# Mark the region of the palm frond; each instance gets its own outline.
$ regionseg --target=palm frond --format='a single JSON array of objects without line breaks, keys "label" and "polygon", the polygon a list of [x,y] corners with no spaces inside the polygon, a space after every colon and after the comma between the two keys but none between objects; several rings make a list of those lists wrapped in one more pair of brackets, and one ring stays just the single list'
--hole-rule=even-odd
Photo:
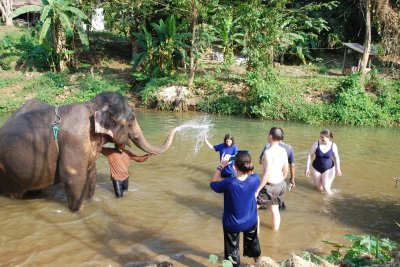
[{"label": "palm frond", "polygon": [[73,34],[73,29],[71,25],[69,17],[64,13],[59,13],[59,18],[62,25],[65,29],[68,37],[72,36]]},{"label": "palm frond", "polygon": [[155,23],[151,23],[152,28],[155,30],[158,35],[163,35],[165,30],[163,26],[162,28],[162,26]]},{"label": "palm frond", "polygon": [[32,5],[25,5],[27,6],[23,6],[13,11],[10,15],[11,18],[13,18],[17,17],[22,14],[24,14],[30,12],[40,12],[43,8],[42,6]]},{"label": "palm frond", "polygon": [[90,50],[89,49],[89,40],[87,35],[86,32],[82,26],[83,25],[78,25],[77,29],[79,37],[79,39],[80,39],[83,46],[83,49],[86,51]]},{"label": "palm frond", "polygon": [[47,5],[43,8],[43,9],[41,13],[40,20],[42,22],[44,22],[48,16],[52,8],[51,6]]},{"label": "palm frond", "polygon": [[167,36],[173,39],[176,34],[176,22],[174,16],[172,16],[166,19],[165,27]]},{"label": "palm frond", "polygon": [[44,40],[46,36],[51,24],[51,18],[48,17],[43,24],[39,37],[39,44],[42,44],[43,42],[43,38]]},{"label": "palm frond", "polygon": [[89,20],[86,14],[79,9],[75,7],[71,6],[68,6],[64,9],[71,12],[76,15],[80,18],[86,21],[88,21]]}]

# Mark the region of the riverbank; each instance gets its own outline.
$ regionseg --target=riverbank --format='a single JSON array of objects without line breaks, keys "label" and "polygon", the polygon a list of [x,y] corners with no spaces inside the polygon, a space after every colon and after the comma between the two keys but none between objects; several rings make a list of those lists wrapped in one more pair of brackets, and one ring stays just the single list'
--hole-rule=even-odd
[{"label": "riverbank", "polygon": [[[166,256],[160,256],[156,259],[138,263],[134,263],[128,266],[133,267],[169,267],[190,266],[195,267],[194,263],[198,263],[198,266],[220,266],[221,263],[215,263],[205,262],[203,258],[193,254],[185,253],[174,259],[172,259]],[[344,265],[335,265],[325,261],[321,263],[317,264],[306,260],[292,253],[291,257],[286,260],[278,262],[266,256],[262,256],[258,262],[254,264],[243,264],[243,266],[254,267],[338,267]],[[397,251],[393,253],[394,255],[394,261],[390,263],[384,264],[376,264],[365,266],[368,267],[396,267],[400,266],[400,251]]]},{"label": "riverbank", "polygon": [[146,80],[136,80],[130,61],[129,44],[122,41],[117,42],[105,35],[98,34],[91,37],[91,51],[80,55],[74,67],[62,73],[51,73],[46,68],[47,56],[34,37],[30,36],[30,31],[0,26],[0,47],[3,52],[0,59],[0,93],[4,96],[0,101],[0,112],[11,112],[20,106],[29,98],[36,97],[43,101],[58,105],[84,101],[103,91],[117,91],[128,97],[133,105],[152,109],[182,111],[189,110],[270,120],[281,120],[312,124],[330,124],[364,126],[398,126],[400,122],[400,80],[394,80],[378,62],[370,73],[365,87],[361,85],[357,74],[346,76],[342,75],[342,54],[338,52],[320,54],[316,62],[308,65],[294,66],[275,64],[273,68],[254,71],[247,70],[245,66],[234,63],[230,65],[211,60],[204,54],[198,65],[193,87],[188,89],[188,74],[183,70],[179,70],[171,76]]}]

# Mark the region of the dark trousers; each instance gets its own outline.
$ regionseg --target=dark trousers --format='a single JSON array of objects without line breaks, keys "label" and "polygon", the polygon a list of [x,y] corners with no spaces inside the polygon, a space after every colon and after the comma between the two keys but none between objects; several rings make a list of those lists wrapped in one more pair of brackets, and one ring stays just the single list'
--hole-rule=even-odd
[{"label": "dark trousers", "polygon": [[124,192],[128,190],[129,182],[129,177],[126,178],[126,179],[122,181],[113,179],[112,180],[113,185],[116,197],[119,198],[123,196]]},{"label": "dark trousers", "polygon": [[[239,248],[240,236],[240,232],[231,232],[224,229],[224,254],[226,261],[230,256],[234,262],[237,262],[232,266],[237,267],[240,265],[240,253]],[[259,257],[261,254],[261,250],[258,238],[257,231],[257,223],[247,230],[243,232],[243,250],[244,248],[243,256],[252,257]]]}]

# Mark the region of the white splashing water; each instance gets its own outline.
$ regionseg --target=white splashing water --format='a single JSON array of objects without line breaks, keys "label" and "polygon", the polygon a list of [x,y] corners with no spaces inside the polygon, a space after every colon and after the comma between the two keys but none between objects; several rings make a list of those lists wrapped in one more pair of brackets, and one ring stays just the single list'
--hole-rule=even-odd
[{"label": "white splashing water", "polygon": [[194,150],[193,155],[195,155],[199,152],[205,141],[205,138],[208,137],[208,132],[215,126],[211,122],[207,116],[202,116],[204,117],[194,119],[187,122],[186,122],[178,127],[178,131],[183,132],[187,132],[189,135],[192,131],[196,132],[191,136],[196,140],[196,143],[194,147]]}]

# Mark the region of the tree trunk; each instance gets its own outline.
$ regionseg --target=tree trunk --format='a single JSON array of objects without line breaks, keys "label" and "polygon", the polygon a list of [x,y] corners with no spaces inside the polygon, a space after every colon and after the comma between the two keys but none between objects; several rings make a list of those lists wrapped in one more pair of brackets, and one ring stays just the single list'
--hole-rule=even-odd
[{"label": "tree trunk", "polygon": [[56,68],[57,72],[61,72],[64,71],[66,66],[65,61],[65,54],[64,56],[65,48],[65,34],[62,29],[60,24],[56,23],[54,27],[54,40],[56,50],[55,48],[56,58],[57,56]]},{"label": "tree trunk", "polygon": [[196,0],[191,0],[192,6],[192,36],[190,52],[190,76],[188,84],[188,85],[190,89],[193,85],[194,78],[196,66],[195,68],[195,57],[194,52],[195,46],[196,30],[197,26],[198,12],[196,4]]},{"label": "tree trunk", "polygon": [[0,0],[0,10],[2,14],[3,19],[4,19],[6,27],[7,26],[12,26],[13,24],[12,20],[9,15],[12,11],[12,8],[13,4],[12,0]]},{"label": "tree trunk", "polygon": [[366,69],[368,64],[371,47],[371,0],[362,0],[362,4],[364,8],[365,14],[365,32],[364,47],[364,51],[363,56],[361,62],[361,82],[364,83],[367,71]]},{"label": "tree trunk", "polygon": [[139,49],[138,43],[137,43],[136,39],[133,34],[134,32],[138,31],[137,27],[133,28],[132,26],[129,32],[129,36],[131,48],[131,60],[133,60],[134,56],[138,53]]}]

